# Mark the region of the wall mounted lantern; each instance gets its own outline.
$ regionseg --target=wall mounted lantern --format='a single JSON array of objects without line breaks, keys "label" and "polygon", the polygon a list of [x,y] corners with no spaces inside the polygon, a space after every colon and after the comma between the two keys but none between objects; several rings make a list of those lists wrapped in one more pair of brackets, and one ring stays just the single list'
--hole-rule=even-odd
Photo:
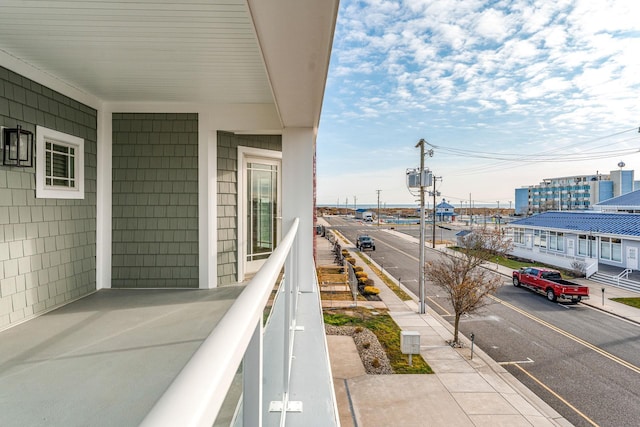
[{"label": "wall mounted lantern", "polygon": [[2,135],[3,139],[2,141],[3,153],[2,160],[4,166],[29,167],[33,167],[33,133],[29,131],[23,130],[21,126],[18,124],[16,128],[3,128]]}]

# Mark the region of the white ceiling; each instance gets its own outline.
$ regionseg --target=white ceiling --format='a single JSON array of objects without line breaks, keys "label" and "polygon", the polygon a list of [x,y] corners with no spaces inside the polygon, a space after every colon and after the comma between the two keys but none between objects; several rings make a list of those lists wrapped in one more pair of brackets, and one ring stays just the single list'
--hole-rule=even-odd
[{"label": "white ceiling", "polygon": [[187,0],[183,1],[143,0],[104,1],[100,0],[1,0],[0,5],[0,51],[46,74],[105,102],[177,102],[207,104],[275,104],[284,126],[317,126],[328,67],[334,28],[339,0]]}]

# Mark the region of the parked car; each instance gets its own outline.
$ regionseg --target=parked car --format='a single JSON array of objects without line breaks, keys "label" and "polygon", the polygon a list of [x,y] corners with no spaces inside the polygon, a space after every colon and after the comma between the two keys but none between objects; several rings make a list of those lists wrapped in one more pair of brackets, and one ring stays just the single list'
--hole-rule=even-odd
[{"label": "parked car", "polygon": [[367,235],[359,235],[357,238],[356,246],[359,250],[363,251],[366,249],[370,249],[375,251],[375,242],[373,238]]}]

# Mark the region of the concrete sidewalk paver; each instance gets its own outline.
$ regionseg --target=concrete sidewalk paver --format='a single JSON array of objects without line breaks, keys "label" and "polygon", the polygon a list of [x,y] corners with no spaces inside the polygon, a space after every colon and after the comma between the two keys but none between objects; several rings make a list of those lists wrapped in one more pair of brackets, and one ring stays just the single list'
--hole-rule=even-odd
[{"label": "concrete sidewalk paver", "polygon": [[370,375],[351,379],[349,383],[355,411],[359,426],[374,427],[380,427],[401,426],[405,427],[444,426],[474,426],[474,424],[450,393],[446,389],[436,375]]}]

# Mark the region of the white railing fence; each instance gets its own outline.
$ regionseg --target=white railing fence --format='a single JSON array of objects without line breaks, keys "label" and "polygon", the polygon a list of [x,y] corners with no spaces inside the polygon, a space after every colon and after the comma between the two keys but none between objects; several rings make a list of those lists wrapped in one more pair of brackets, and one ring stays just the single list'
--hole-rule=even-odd
[{"label": "white railing fence", "polygon": [[628,279],[629,273],[630,273],[634,270],[628,269],[624,269],[623,271],[616,276],[618,287],[620,284],[620,279]]},{"label": "white railing fence", "polygon": [[295,323],[298,289],[297,254],[297,233],[300,220],[296,218],[291,227],[276,249],[233,304],[228,311],[142,422],[142,426],[171,426],[212,426],[218,414],[239,367],[243,362],[242,426],[262,426],[263,312],[283,265],[285,269],[284,278],[286,305],[285,325],[283,329],[285,352],[290,357],[284,357],[283,404],[287,408],[293,338],[296,328]]}]

